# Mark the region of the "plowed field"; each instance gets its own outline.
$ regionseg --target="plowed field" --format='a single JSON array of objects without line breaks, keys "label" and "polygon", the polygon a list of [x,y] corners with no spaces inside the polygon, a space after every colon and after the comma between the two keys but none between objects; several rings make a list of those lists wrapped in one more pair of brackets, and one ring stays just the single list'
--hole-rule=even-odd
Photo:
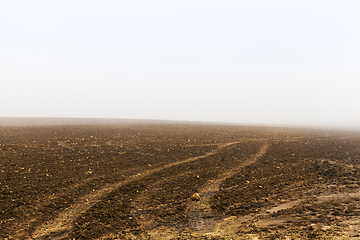
[{"label": "plowed field", "polygon": [[0,239],[235,239],[360,239],[360,132],[235,126],[174,124],[139,124],[28,126],[0,126]]}]

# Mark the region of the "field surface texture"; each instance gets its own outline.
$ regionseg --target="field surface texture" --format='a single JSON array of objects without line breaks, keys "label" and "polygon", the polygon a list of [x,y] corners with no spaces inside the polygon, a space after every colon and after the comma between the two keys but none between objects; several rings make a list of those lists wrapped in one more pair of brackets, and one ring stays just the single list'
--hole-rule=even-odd
[{"label": "field surface texture", "polygon": [[139,123],[135,124],[112,124],[21,126],[0,126],[0,239],[42,240],[47,239],[294,239],[360,239],[360,132],[238,126]]}]

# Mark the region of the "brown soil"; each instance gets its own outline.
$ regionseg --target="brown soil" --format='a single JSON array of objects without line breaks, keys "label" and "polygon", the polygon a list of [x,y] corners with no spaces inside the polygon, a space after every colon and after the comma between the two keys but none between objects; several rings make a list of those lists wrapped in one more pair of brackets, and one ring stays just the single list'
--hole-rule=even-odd
[{"label": "brown soil", "polygon": [[0,126],[0,239],[233,239],[360,239],[360,133],[353,132],[257,127],[152,123],[122,124],[109,123],[92,125],[13,126]]}]

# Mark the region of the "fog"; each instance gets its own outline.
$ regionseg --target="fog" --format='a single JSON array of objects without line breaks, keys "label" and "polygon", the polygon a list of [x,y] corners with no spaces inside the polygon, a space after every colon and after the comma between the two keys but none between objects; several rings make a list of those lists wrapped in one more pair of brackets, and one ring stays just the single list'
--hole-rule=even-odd
[{"label": "fog", "polygon": [[189,1],[73,1],[18,0],[0,2],[0,117],[95,118],[164,120],[232,123],[262,125],[285,125],[360,128],[360,80],[360,2],[327,0],[283,1],[213,1],[209,0]]}]

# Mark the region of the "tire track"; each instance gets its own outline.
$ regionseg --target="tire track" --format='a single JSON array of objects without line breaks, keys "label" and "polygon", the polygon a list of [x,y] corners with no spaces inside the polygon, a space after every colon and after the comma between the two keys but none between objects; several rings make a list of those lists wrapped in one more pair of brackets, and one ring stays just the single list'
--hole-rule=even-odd
[{"label": "tire track", "polygon": [[193,202],[189,207],[187,213],[190,223],[190,228],[195,231],[201,233],[206,233],[212,230],[216,223],[220,221],[221,217],[214,213],[211,208],[209,202],[214,195],[219,192],[221,183],[228,178],[233,176],[238,173],[241,169],[254,163],[262,156],[265,154],[270,145],[271,144],[265,143],[254,156],[241,163],[236,167],[231,169],[230,171],[223,174],[209,185],[201,190],[198,194],[200,195],[201,199],[197,202]]},{"label": "tire track", "polygon": [[[70,191],[72,191],[82,187],[83,186],[96,179],[98,177],[92,177],[85,179],[80,182],[76,183],[69,187],[60,189],[57,193],[52,194],[43,196],[43,197],[37,199],[36,202],[32,208],[32,211],[38,212],[45,206],[49,204],[54,200],[60,197],[65,195]],[[24,235],[28,235],[25,230],[26,230],[26,225],[37,220],[38,216],[37,217],[27,218],[22,219],[22,221],[18,223],[14,237],[19,238],[20,238]]]},{"label": "tire track", "polygon": [[[210,185],[202,190],[199,194],[201,195],[205,195],[207,198],[211,196],[215,195],[216,192],[218,192],[221,184],[224,180],[234,175],[239,171],[245,167],[250,165],[256,162],[259,158],[265,154],[270,145],[268,144],[264,144],[256,154],[251,158],[242,163],[236,167],[231,169],[229,172],[223,174]],[[211,193],[210,195],[208,194]]]},{"label": "tire track", "polygon": [[120,187],[145,177],[168,168],[178,165],[190,162],[204,158],[218,153],[221,149],[234,144],[240,143],[242,141],[234,142],[219,144],[217,149],[211,151],[203,155],[188,158],[182,161],[171,163],[155,169],[151,169],[142,173],[139,173],[131,176],[127,179],[118,183],[110,184],[101,189],[94,192],[90,193],[79,199],[77,203],[71,206],[63,211],[54,219],[45,223],[37,228],[32,235],[30,239],[37,240],[45,239],[49,237],[53,239],[61,239],[67,235],[71,230],[71,226],[75,219],[88,210],[93,206],[99,202],[105,197],[113,191]]}]

